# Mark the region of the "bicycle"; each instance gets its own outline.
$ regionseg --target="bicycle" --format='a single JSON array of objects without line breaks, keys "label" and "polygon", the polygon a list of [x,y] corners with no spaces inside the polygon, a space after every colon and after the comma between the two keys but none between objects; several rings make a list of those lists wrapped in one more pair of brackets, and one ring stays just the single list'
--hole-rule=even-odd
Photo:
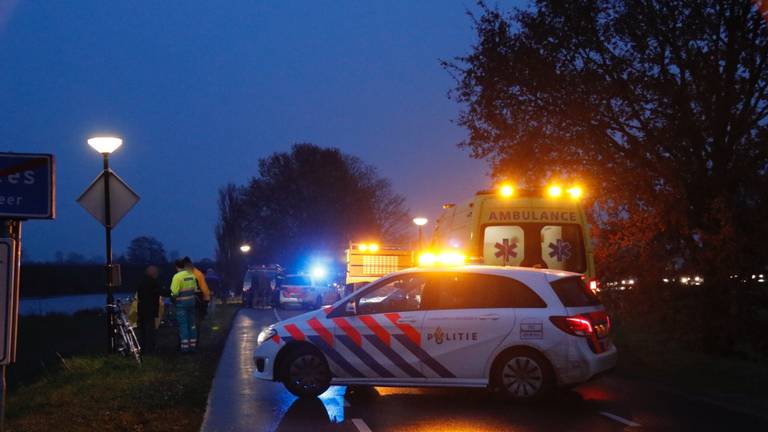
[{"label": "bicycle", "polygon": [[108,313],[114,314],[117,337],[116,344],[116,348],[119,353],[126,357],[132,355],[141,366],[141,349],[137,337],[122,308],[122,304],[120,300],[116,300],[114,304],[106,306]]}]

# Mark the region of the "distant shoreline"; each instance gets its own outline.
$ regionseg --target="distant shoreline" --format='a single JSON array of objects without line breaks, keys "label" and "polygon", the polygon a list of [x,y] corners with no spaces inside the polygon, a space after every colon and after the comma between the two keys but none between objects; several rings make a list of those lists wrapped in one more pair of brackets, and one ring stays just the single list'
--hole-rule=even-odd
[{"label": "distant shoreline", "polygon": [[[82,292],[78,293],[60,293],[47,295],[25,296],[20,296],[20,300],[46,300],[55,298],[74,297],[79,296],[102,295],[106,297],[106,293],[98,292]],[[122,291],[114,293],[115,297],[120,297],[131,296],[135,294],[135,291]]]}]

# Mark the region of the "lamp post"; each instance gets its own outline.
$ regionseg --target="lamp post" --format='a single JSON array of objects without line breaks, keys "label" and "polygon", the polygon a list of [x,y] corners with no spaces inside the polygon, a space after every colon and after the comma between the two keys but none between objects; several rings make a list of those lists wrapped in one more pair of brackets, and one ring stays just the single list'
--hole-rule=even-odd
[{"label": "lamp post", "polygon": [[423,227],[428,221],[428,219],[424,217],[415,217],[414,219],[413,217],[413,222],[418,228],[418,249],[421,250],[423,246]]},{"label": "lamp post", "polygon": [[112,242],[111,234],[112,226],[109,180],[109,155],[122,145],[122,139],[114,137],[94,137],[87,140],[88,144],[103,156],[104,200],[104,207],[106,247],[106,286],[107,296],[106,301],[108,308],[107,318],[108,342],[108,353],[115,353],[115,317],[114,312],[111,307],[114,303],[114,295],[113,290],[114,286],[113,269]]}]

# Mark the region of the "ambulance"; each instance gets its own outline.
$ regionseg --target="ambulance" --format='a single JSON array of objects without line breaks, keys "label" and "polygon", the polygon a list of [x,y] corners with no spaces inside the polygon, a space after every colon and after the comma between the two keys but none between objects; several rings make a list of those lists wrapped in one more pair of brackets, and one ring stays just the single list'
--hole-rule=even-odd
[{"label": "ambulance", "polygon": [[517,190],[511,184],[503,184],[496,190],[479,191],[470,201],[460,205],[447,204],[437,221],[430,248],[435,254],[453,250],[465,256],[469,263],[489,265],[530,267],[566,271],[582,274],[591,289],[596,290],[597,286],[589,226],[581,202],[583,191],[580,185],[569,185],[551,184],[541,192]]}]

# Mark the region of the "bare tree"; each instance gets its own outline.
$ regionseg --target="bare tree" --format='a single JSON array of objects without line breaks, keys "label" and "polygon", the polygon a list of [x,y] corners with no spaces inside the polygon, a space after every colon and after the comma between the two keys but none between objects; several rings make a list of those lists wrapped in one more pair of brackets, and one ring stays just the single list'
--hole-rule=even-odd
[{"label": "bare tree", "polygon": [[222,282],[227,289],[237,292],[241,284],[245,268],[245,261],[239,247],[248,240],[244,237],[245,210],[241,188],[230,183],[220,189],[218,197],[219,220],[215,229],[215,235],[217,243],[216,257]]}]

